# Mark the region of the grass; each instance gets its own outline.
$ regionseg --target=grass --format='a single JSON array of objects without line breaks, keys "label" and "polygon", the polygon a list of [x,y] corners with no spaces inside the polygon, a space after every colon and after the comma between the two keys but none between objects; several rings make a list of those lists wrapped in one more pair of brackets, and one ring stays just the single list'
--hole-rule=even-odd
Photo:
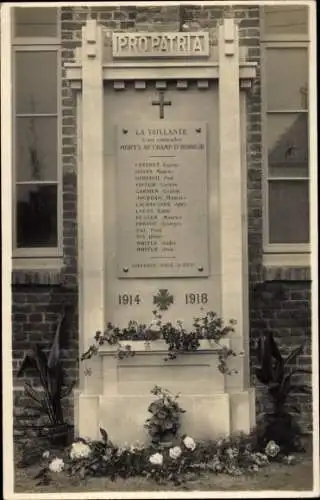
[{"label": "grass", "polygon": [[[253,475],[234,477],[224,474],[204,473],[194,481],[190,481],[184,487],[178,487],[171,484],[160,485],[148,479],[137,477],[124,480],[119,478],[114,482],[107,478],[89,478],[84,481],[80,481],[63,473],[57,474],[57,481],[51,485],[45,486],[36,486],[36,482],[32,479],[39,467],[35,465],[22,469],[15,466],[15,493],[53,493],[57,491],[80,493],[86,491],[96,492],[135,491],[180,491],[184,490],[197,491],[266,491],[270,490],[295,491],[307,491],[313,489],[312,444],[310,439],[306,444],[306,453],[296,455],[296,464],[290,465],[272,463]],[[19,453],[17,449],[16,462],[19,458]]]}]

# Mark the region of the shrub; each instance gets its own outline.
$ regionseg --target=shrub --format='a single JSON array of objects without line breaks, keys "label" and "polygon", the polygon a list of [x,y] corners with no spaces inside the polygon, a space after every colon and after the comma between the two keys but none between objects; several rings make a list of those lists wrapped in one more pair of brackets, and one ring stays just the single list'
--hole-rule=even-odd
[{"label": "shrub", "polygon": [[262,422],[258,429],[260,447],[265,447],[268,441],[275,441],[286,452],[294,451],[301,448],[301,442],[300,437],[302,432],[293,413],[299,413],[299,408],[292,404],[290,397],[294,392],[304,392],[311,395],[311,387],[293,382],[293,375],[300,373],[310,373],[309,370],[297,368],[290,368],[289,364],[295,362],[297,358],[303,351],[303,345],[298,346],[285,358],[281,353],[274,339],[272,332],[267,332],[259,339],[257,351],[257,357],[259,365],[255,371],[258,380],[267,387],[268,395],[272,404],[272,411],[264,413]]}]

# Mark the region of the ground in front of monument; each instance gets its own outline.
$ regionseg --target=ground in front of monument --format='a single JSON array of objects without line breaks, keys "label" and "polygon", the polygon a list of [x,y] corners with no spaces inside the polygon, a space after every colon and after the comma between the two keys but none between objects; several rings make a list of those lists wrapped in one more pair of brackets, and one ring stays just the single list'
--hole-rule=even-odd
[{"label": "ground in front of monument", "polygon": [[[304,444],[307,452],[295,456],[294,462],[289,465],[278,461],[266,466],[258,472],[237,476],[232,476],[226,473],[219,474],[205,472],[198,477],[190,480],[179,486],[170,483],[160,484],[144,477],[133,477],[126,479],[116,478],[113,482],[108,478],[88,478],[83,482],[79,482],[78,478],[72,478],[64,472],[56,475],[56,479],[52,484],[35,486],[36,482],[32,477],[39,472],[39,467],[35,465],[24,468],[16,467],[15,478],[15,493],[54,493],[58,491],[79,493],[85,491],[90,492],[101,491],[105,492],[154,491],[181,491],[185,490],[194,491],[272,491],[300,491],[313,490],[312,441],[309,437]],[[16,464],[21,458],[21,451],[16,448]]]}]

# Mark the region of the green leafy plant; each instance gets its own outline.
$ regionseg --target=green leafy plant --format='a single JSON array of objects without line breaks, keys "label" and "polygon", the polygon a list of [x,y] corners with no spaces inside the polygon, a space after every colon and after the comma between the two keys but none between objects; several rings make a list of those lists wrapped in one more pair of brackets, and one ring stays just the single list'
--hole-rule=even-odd
[{"label": "green leafy plant", "polygon": [[[168,346],[168,354],[164,357],[165,361],[176,359],[178,355],[188,352],[195,351],[200,347],[200,340],[205,339],[213,341],[218,345],[221,339],[234,332],[235,320],[230,320],[229,324],[225,325],[222,319],[214,312],[209,312],[200,318],[195,318],[192,331],[187,331],[180,320],[175,326],[170,322],[162,323],[162,316],[156,310],[152,311],[153,319],[150,325],[139,324],[135,321],[130,321],[126,328],[120,329],[109,322],[104,332],[97,331],[94,338],[95,344],[90,345],[88,349],[81,355],[81,361],[87,360],[98,353],[99,347],[106,343],[116,347],[115,354],[118,359],[122,359],[134,356],[135,352],[130,344],[125,344],[125,341],[132,340],[144,340],[147,346],[152,341],[162,338]],[[227,360],[231,357],[238,355],[234,350],[220,344],[218,356],[218,368],[221,373],[230,375],[237,372],[228,368]]]},{"label": "green leafy plant", "polygon": [[29,467],[38,463],[46,449],[44,445],[43,446],[39,445],[35,446],[34,439],[29,438],[21,442],[17,443],[17,455],[19,456],[19,460],[17,462],[17,467],[21,468],[25,468]]},{"label": "green leafy plant", "polygon": [[127,328],[121,329],[115,326],[110,321],[107,325],[107,327],[103,332],[97,331],[94,338],[95,344],[90,345],[88,349],[82,354],[80,360],[83,361],[87,360],[98,353],[99,348],[106,343],[117,348],[115,354],[118,359],[123,359],[127,357],[131,357],[136,354],[129,344],[123,345],[120,341],[129,340],[139,340],[145,329],[145,325],[138,325],[135,321],[130,321]]},{"label": "green leafy plant", "polygon": [[152,443],[156,444],[170,442],[175,439],[179,431],[181,424],[181,414],[186,413],[180,406],[178,402],[179,395],[174,396],[167,390],[156,385],[151,391],[151,393],[158,398],[150,404],[148,408],[148,412],[151,413],[151,417],[146,420],[145,427],[148,430]]},{"label": "green leafy plant", "polygon": [[[223,320],[215,313],[211,311],[201,318],[195,318],[192,332],[186,331],[181,322],[177,321],[177,328],[170,323],[164,324],[161,329],[162,335],[168,346],[168,357],[165,359],[175,359],[179,353],[191,351],[195,351],[199,348],[201,339],[207,339],[219,344],[220,340],[234,332],[235,320],[230,320],[229,325],[224,325]],[[222,345],[218,355],[219,363],[218,368],[221,373],[226,374],[236,373],[236,370],[229,370],[227,364],[227,359],[231,356],[236,356],[236,352],[230,348]]]},{"label": "green leafy plant", "polygon": [[263,420],[259,430],[260,438],[259,436],[260,444],[263,448],[271,439],[279,444],[284,451],[293,451],[301,447],[300,441],[301,429],[293,413],[299,413],[299,408],[292,404],[291,397],[293,393],[303,392],[311,395],[311,388],[303,384],[295,383],[293,380],[294,375],[301,373],[310,373],[310,371],[303,369],[290,367],[290,363],[294,363],[303,350],[303,345],[296,347],[286,358],[282,355],[276,343],[272,332],[266,332],[259,338],[257,349],[257,358],[259,365],[255,371],[258,380],[267,387],[267,391],[272,405],[272,411],[262,414]]},{"label": "green leafy plant", "polygon": [[65,312],[59,316],[58,323],[52,345],[48,356],[38,344],[32,349],[28,351],[19,369],[17,376],[21,377],[28,369],[35,370],[38,376],[41,387],[41,391],[34,389],[29,382],[25,382],[24,386],[27,394],[33,401],[39,410],[47,416],[51,425],[65,424],[61,400],[69,395],[73,389],[75,382],[67,384],[64,370],[62,365],[60,343],[60,338],[62,325],[65,318]]},{"label": "green leafy plant", "polygon": [[[146,445],[137,442],[133,444],[122,447],[113,444],[109,439],[106,431],[100,427],[101,438],[97,440],[86,440],[81,438],[58,454],[54,451],[45,451],[39,461],[39,468],[34,477],[37,486],[51,484],[62,471],[69,476],[70,483],[93,477],[107,477],[114,481],[118,478],[141,477],[149,478],[159,484],[166,484],[171,483],[180,486],[196,479],[202,474],[208,472],[228,474],[234,476],[256,473],[273,461],[279,461],[279,447],[274,443],[269,442],[262,452],[257,451],[255,433],[247,434],[242,433],[232,436],[215,440],[197,441],[188,436],[182,436],[174,442],[174,446],[163,447],[152,444]],[[285,463],[289,464],[294,463],[294,456],[288,456]]]}]

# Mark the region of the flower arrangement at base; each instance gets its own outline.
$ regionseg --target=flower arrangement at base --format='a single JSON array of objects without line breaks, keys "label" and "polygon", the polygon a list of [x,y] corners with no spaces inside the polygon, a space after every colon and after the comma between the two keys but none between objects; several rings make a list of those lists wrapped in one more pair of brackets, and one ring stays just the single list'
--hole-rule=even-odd
[{"label": "flower arrangement at base", "polygon": [[261,448],[258,434],[254,431],[248,435],[243,433],[233,436],[212,440],[200,441],[187,434],[180,435],[180,417],[185,412],[177,402],[178,395],[174,396],[167,390],[156,385],[151,392],[157,399],[150,404],[148,409],[152,416],[147,419],[145,426],[149,430],[150,444],[143,444],[138,442],[119,446],[111,441],[105,429],[100,428],[101,440],[87,440],[80,438],[70,446],[66,447],[60,456],[52,456],[47,449],[40,454],[42,467],[35,477],[37,484],[48,484],[60,473],[65,473],[76,479],[101,476],[114,480],[118,477],[125,479],[134,476],[149,478],[160,484],[171,482],[176,485],[181,485],[205,472],[228,474],[234,476],[257,473],[273,461],[281,462],[291,466],[295,461],[295,456],[286,454],[280,443],[270,440]]},{"label": "flower arrangement at base", "polygon": [[174,446],[163,448],[158,448],[154,445],[144,445],[140,443],[128,444],[122,447],[113,444],[109,439],[107,433],[104,429],[100,429],[101,440],[88,440],[80,439],[67,448],[60,457],[51,458],[49,453],[42,454],[42,468],[35,478],[38,484],[48,484],[56,478],[59,473],[66,473],[75,478],[82,479],[89,477],[105,476],[113,480],[119,477],[124,479],[135,476],[145,477],[153,480],[160,484],[171,482],[179,486],[190,480],[199,477],[203,472],[236,476],[259,473],[261,469],[267,466],[273,461],[281,461],[288,465],[295,463],[295,456],[285,456],[277,443],[270,441],[263,450],[259,451],[256,447],[256,436],[241,434],[231,437],[216,440],[198,441],[191,436],[183,435],[176,441]]},{"label": "flower arrangement at base", "polygon": [[161,314],[152,310],[153,318],[148,325],[144,324],[140,324],[133,320],[129,321],[128,326],[122,329],[109,322],[104,332],[97,331],[94,337],[95,343],[89,346],[87,350],[81,355],[80,360],[84,361],[88,360],[99,352],[99,348],[105,344],[116,347],[115,356],[121,360],[135,355],[135,351],[130,344],[125,344],[126,341],[142,340],[145,341],[146,351],[150,346],[150,342],[162,338],[167,345],[168,353],[165,357],[165,361],[176,359],[179,354],[188,352],[195,351],[200,347],[200,340],[206,339],[215,342],[216,345],[220,347],[218,355],[218,370],[225,375],[230,375],[238,372],[228,368],[227,360],[231,357],[238,355],[234,350],[220,344],[221,339],[226,337],[234,332],[235,320],[230,320],[226,326],[223,321],[216,313],[211,311],[206,313],[203,317],[198,317],[194,319],[193,327],[190,332],[183,326],[183,322],[179,319],[174,325],[170,322],[163,323]]}]

